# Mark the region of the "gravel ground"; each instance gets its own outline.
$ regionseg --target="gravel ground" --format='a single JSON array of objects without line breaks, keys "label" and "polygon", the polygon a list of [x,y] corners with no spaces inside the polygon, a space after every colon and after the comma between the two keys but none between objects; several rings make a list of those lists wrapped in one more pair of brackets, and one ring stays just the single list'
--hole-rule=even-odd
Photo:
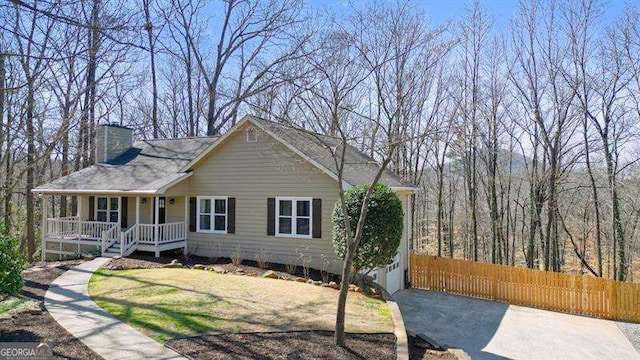
[{"label": "gravel ground", "polygon": [[[4,342],[44,342],[51,346],[55,359],[85,359],[89,360],[101,358],[81,342],[66,331],[45,311],[17,314],[10,318],[0,320],[0,339]],[[52,263],[44,263],[36,265],[26,270],[23,274],[25,281],[21,295],[42,302],[49,285],[52,281],[70,268],[82,262],[76,260]]]},{"label": "gravel ground", "polygon": [[622,332],[629,340],[637,351],[640,352],[640,324],[631,323],[623,322],[617,322],[618,326]]},{"label": "gravel ground", "polygon": [[347,334],[346,341],[346,348],[336,347],[333,343],[333,332],[327,331],[303,331],[299,332],[250,333],[211,335],[172,340],[166,342],[165,344],[186,356],[195,359],[354,359],[393,359],[395,350],[395,336],[391,334]]}]

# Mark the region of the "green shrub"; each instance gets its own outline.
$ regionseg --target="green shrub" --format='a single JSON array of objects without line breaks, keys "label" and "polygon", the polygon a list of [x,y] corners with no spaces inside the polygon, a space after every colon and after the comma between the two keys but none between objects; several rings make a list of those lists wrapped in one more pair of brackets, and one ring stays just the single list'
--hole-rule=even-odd
[{"label": "green shrub", "polygon": [[24,261],[18,249],[17,241],[9,236],[3,225],[0,222],[0,293],[15,294],[21,290],[23,283],[21,274],[24,267]]},{"label": "green shrub", "polygon": [[[396,254],[402,237],[403,227],[403,212],[401,202],[396,193],[387,186],[382,184],[376,185],[367,205],[368,209],[363,232],[359,246],[353,259],[353,269],[357,272],[364,269],[370,270],[390,264]],[[361,208],[368,186],[357,186],[346,192],[345,197],[346,205],[350,221],[351,234],[355,234],[358,220],[361,212]],[[346,254],[345,224],[340,199],[334,207],[333,216],[333,228],[332,237],[334,249],[339,258],[344,259]]]}]

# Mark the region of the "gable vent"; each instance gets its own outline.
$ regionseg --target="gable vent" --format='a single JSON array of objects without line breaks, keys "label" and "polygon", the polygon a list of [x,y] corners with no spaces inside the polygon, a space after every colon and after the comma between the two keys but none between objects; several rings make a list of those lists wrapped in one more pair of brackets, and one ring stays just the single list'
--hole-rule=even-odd
[{"label": "gable vent", "polygon": [[249,142],[257,142],[257,132],[255,128],[256,127],[251,126],[246,128],[246,141]]}]

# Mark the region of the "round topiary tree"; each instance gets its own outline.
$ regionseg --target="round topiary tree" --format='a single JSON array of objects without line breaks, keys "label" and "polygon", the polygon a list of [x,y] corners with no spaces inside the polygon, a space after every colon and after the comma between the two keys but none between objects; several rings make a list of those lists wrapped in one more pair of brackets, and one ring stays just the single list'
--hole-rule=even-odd
[{"label": "round topiary tree", "polygon": [[[361,240],[353,258],[353,268],[356,274],[364,269],[369,271],[390,264],[396,254],[401,240],[403,229],[403,215],[402,204],[396,193],[387,186],[382,184],[376,184],[367,205],[367,211]],[[353,187],[345,193],[345,204],[348,212],[351,234],[355,234],[358,221],[360,217],[362,205],[368,186]],[[341,259],[345,259],[346,253],[347,239],[345,235],[345,222],[340,199],[335,205],[332,219],[334,225],[332,235],[333,246],[337,256]]]},{"label": "round topiary tree", "polygon": [[24,265],[23,259],[18,249],[17,241],[9,236],[2,223],[0,223],[0,293],[16,294],[21,290],[23,283],[22,276],[21,276]]}]

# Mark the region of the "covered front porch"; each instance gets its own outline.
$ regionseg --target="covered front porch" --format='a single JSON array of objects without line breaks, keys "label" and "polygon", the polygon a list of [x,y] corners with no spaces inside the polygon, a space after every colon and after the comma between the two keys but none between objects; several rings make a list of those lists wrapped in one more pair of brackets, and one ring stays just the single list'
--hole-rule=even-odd
[{"label": "covered front porch", "polygon": [[43,194],[42,255],[44,259],[57,255],[58,258],[88,252],[97,252],[104,257],[127,256],[137,250],[152,252],[159,258],[161,251],[179,249],[187,253],[187,239],[189,208],[189,200],[187,196],[129,195],[113,194],[75,195],[76,211],[74,216],[58,217],[49,217],[50,207],[50,194]]}]

